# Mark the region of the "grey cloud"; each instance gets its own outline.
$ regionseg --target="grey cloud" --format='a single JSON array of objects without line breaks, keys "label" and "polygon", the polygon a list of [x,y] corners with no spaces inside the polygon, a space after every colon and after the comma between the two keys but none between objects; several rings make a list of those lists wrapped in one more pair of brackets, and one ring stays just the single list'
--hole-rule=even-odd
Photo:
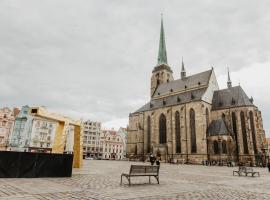
[{"label": "grey cloud", "polygon": [[[36,0],[21,0],[6,1],[2,0],[0,4],[0,76],[1,90],[0,99],[1,105],[13,106],[26,104],[33,105],[44,105],[54,110],[80,117],[91,118],[105,122],[127,117],[129,113],[135,110],[149,99],[149,93],[151,70],[155,66],[157,57],[160,23],[160,13],[163,12],[169,64],[173,67],[175,79],[179,77],[180,64],[182,55],[189,74],[214,67],[217,75],[224,73],[224,69],[229,66],[233,72],[256,64],[269,62],[270,50],[270,26],[269,1],[202,1],[137,1],[109,1],[101,0],[91,1],[81,0],[77,1],[65,0],[46,1]],[[270,119],[269,115],[265,114],[265,123],[268,131]],[[262,108],[263,114],[267,112],[268,102],[264,102]]]}]

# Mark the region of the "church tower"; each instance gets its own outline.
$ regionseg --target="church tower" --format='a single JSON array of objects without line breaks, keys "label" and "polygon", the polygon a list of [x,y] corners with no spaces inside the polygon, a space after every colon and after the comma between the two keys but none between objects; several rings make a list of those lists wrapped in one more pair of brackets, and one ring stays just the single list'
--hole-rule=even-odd
[{"label": "church tower", "polygon": [[227,79],[228,77],[227,82],[227,87],[230,88],[232,87],[232,83],[230,78],[230,74],[229,69],[228,67],[228,75]]},{"label": "church tower", "polygon": [[155,92],[156,88],[157,90],[158,85],[169,82],[173,80],[172,71],[168,64],[167,59],[167,54],[166,50],[165,37],[163,23],[163,18],[161,18],[161,23],[160,38],[159,45],[158,60],[156,68],[155,66],[152,72],[151,83],[151,98]]}]

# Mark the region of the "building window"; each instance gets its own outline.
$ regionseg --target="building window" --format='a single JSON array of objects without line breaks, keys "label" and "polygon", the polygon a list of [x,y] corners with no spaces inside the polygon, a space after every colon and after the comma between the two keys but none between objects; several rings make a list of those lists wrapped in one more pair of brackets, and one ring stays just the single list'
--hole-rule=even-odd
[{"label": "building window", "polygon": [[232,116],[232,126],[233,136],[237,142],[237,126],[236,115],[233,111]]},{"label": "building window", "polygon": [[176,146],[176,153],[181,153],[181,136],[180,121],[180,115],[178,111],[175,114],[175,130]]},{"label": "building window", "polygon": [[167,142],[166,133],[166,118],[164,114],[161,114],[159,120],[159,143],[161,144],[165,144]]},{"label": "building window", "polygon": [[222,119],[224,122],[225,124],[226,122],[226,118],[224,113],[222,113]]},{"label": "building window", "polygon": [[147,152],[150,153],[151,149],[151,120],[150,116],[148,116],[147,121]]},{"label": "building window", "polygon": [[206,139],[207,151],[207,155],[209,153],[208,150],[208,134],[209,120],[209,111],[207,107],[206,109],[206,134],[205,132],[206,136],[205,135]]},{"label": "building window", "polygon": [[223,140],[222,143],[222,152],[223,154],[227,154],[227,145],[225,140]]},{"label": "building window", "polygon": [[195,116],[195,112],[191,107],[190,112],[190,130],[191,146],[191,153],[195,153],[197,152],[196,141],[196,131]]},{"label": "building window", "polygon": [[206,109],[206,125],[207,129],[209,125],[209,111],[207,107]]},{"label": "building window", "polygon": [[243,110],[240,114],[241,122],[242,133],[243,141],[244,150],[244,154],[248,154],[248,146],[247,137],[246,126],[244,113]]},{"label": "building window", "polygon": [[256,139],[255,131],[254,122],[253,112],[251,110],[249,113],[249,117],[251,129],[252,135],[253,145],[254,153],[256,154],[258,153]]},{"label": "building window", "polygon": [[213,143],[214,154],[219,154],[219,149],[218,142],[215,140]]}]

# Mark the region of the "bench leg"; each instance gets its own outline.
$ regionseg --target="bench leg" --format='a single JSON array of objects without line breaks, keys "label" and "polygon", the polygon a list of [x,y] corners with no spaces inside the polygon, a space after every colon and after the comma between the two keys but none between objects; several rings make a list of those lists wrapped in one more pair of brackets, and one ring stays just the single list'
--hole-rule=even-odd
[{"label": "bench leg", "polygon": [[[129,183],[129,187],[131,183],[130,181],[130,177],[126,176],[125,176],[127,179]],[[121,175],[121,178],[120,185],[122,185],[122,179],[123,175]]]},{"label": "bench leg", "polygon": [[155,177],[159,185],[159,178],[160,177],[156,176]]},{"label": "bench leg", "polygon": [[149,183],[151,183],[151,176],[149,176]]}]

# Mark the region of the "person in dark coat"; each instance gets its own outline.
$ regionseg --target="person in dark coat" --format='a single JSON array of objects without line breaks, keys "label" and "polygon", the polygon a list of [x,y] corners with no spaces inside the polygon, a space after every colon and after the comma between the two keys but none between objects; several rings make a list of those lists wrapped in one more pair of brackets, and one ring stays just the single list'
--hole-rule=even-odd
[{"label": "person in dark coat", "polygon": [[160,163],[161,157],[157,157],[156,161],[156,165],[160,166]]},{"label": "person in dark coat", "polygon": [[151,165],[154,165],[155,161],[156,160],[154,155],[152,153],[150,156],[150,161]]}]

